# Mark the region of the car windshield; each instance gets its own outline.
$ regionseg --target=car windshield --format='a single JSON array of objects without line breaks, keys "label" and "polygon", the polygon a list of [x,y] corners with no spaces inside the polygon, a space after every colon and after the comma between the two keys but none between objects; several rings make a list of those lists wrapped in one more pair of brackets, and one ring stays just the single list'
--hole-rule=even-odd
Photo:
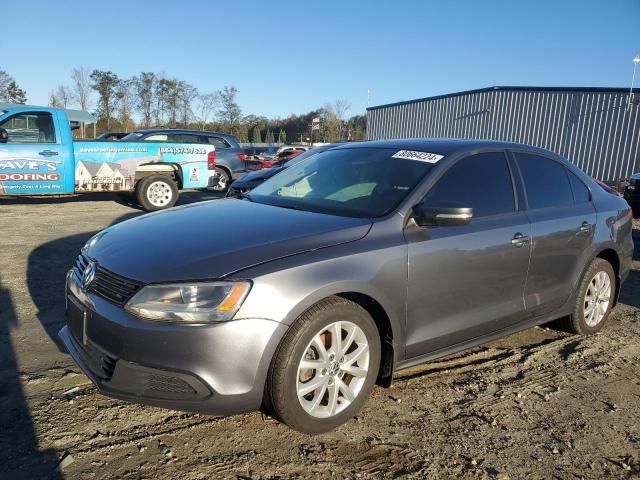
[{"label": "car windshield", "polygon": [[309,157],[302,161],[296,162],[284,171],[268,180],[253,190],[250,195],[252,201],[283,207],[335,215],[364,218],[372,218],[384,216],[395,209],[432,168],[434,164],[424,161],[392,157],[398,149],[364,148],[342,149],[329,150]]},{"label": "car windshield", "polygon": [[143,135],[142,133],[136,132],[132,132],[125,136],[120,140],[125,141],[136,141],[140,139]]}]

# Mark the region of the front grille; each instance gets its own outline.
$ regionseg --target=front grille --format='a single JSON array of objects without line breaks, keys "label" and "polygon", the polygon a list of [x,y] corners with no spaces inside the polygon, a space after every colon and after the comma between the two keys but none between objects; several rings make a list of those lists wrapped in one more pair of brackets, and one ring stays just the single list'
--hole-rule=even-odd
[{"label": "front grille", "polygon": [[[98,265],[96,271],[95,276],[93,281],[87,290],[95,293],[117,305],[123,305],[143,286],[137,282],[118,275],[103,268]],[[81,253],[74,265],[73,272],[75,278],[78,284],[82,286],[82,278],[89,261],[88,257]]]}]

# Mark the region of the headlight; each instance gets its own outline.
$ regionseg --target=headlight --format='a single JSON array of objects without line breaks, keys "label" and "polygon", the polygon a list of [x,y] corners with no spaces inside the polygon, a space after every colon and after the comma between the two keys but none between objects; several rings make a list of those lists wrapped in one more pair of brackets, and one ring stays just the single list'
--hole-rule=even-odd
[{"label": "headlight", "polygon": [[81,251],[82,253],[86,253],[107,233],[107,230],[103,230],[90,238],[85,244],[82,248]]},{"label": "headlight", "polygon": [[252,285],[248,282],[211,282],[206,283],[151,285],[145,287],[132,297],[125,306],[126,310],[136,315],[150,320],[197,324],[231,320],[242,304]]}]

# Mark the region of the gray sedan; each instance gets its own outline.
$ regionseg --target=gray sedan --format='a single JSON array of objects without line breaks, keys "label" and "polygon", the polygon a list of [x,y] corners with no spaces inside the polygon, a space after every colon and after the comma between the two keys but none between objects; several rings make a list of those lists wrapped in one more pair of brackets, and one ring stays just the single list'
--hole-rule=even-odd
[{"label": "gray sedan", "polygon": [[118,398],[188,411],[227,415],[261,408],[290,426],[307,433],[325,432],[351,419],[361,408],[375,384],[390,386],[393,372],[558,318],[576,334],[592,334],[604,327],[630,268],[633,248],[631,210],[623,199],[604,190],[571,163],[548,151],[517,144],[467,140],[396,140],[340,146],[292,166],[243,197],[190,205],[136,218],[104,230],[88,241],[67,277],[67,325],[59,333],[72,356],[101,392]]}]

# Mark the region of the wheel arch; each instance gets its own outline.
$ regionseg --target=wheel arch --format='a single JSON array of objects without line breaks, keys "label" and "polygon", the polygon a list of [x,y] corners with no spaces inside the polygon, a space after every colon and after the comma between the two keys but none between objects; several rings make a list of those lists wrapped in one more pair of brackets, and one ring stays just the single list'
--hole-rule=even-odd
[{"label": "wheel arch", "polygon": [[392,382],[394,368],[401,343],[401,325],[389,314],[389,310],[376,294],[365,289],[351,288],[355,285],[334,285],[333,288],[324,288],[307,297],[292,309],[284,323],[291,325],[305,312],[321,301],[332,296],[344,298],[362,307],[373,319],[378,329],[381,343],[381,360],[379,373],[376,382],[379,386],[389,387]]},{"label": "wheel arch", "polygon": [[366,310],[375,322],[380,335],[381,345],[381,354],[380,367],[376,383],[383,387],[390,387],[393,379],[393,370],[395,362],[395,355],[393,330],[390,319],[382,305],[372,297],[363,293],[355,292],[343,292],[335,295],[357,304]]},{"label": "wheel arch", "polygon": [[143,179],[152,175],[165,175],[170,177],[176,184],[179,190],[183,190],[183,181],[182,168],[176,163],[163,162],[161,163],[142,163],[137,166],[135,174],[135,185],[137,186],[138,182]]},{"label": "wheel arch", "polygon": [[614,297],[614,301],[613,306],[617,304],[621,285],[620,270],[620,257],[617,251],[612,248],[608,247],[600,250],[594,257],[602,259],[608,262],[612,267],[614,271],[616,284],[615,287],[616,288]]}]

